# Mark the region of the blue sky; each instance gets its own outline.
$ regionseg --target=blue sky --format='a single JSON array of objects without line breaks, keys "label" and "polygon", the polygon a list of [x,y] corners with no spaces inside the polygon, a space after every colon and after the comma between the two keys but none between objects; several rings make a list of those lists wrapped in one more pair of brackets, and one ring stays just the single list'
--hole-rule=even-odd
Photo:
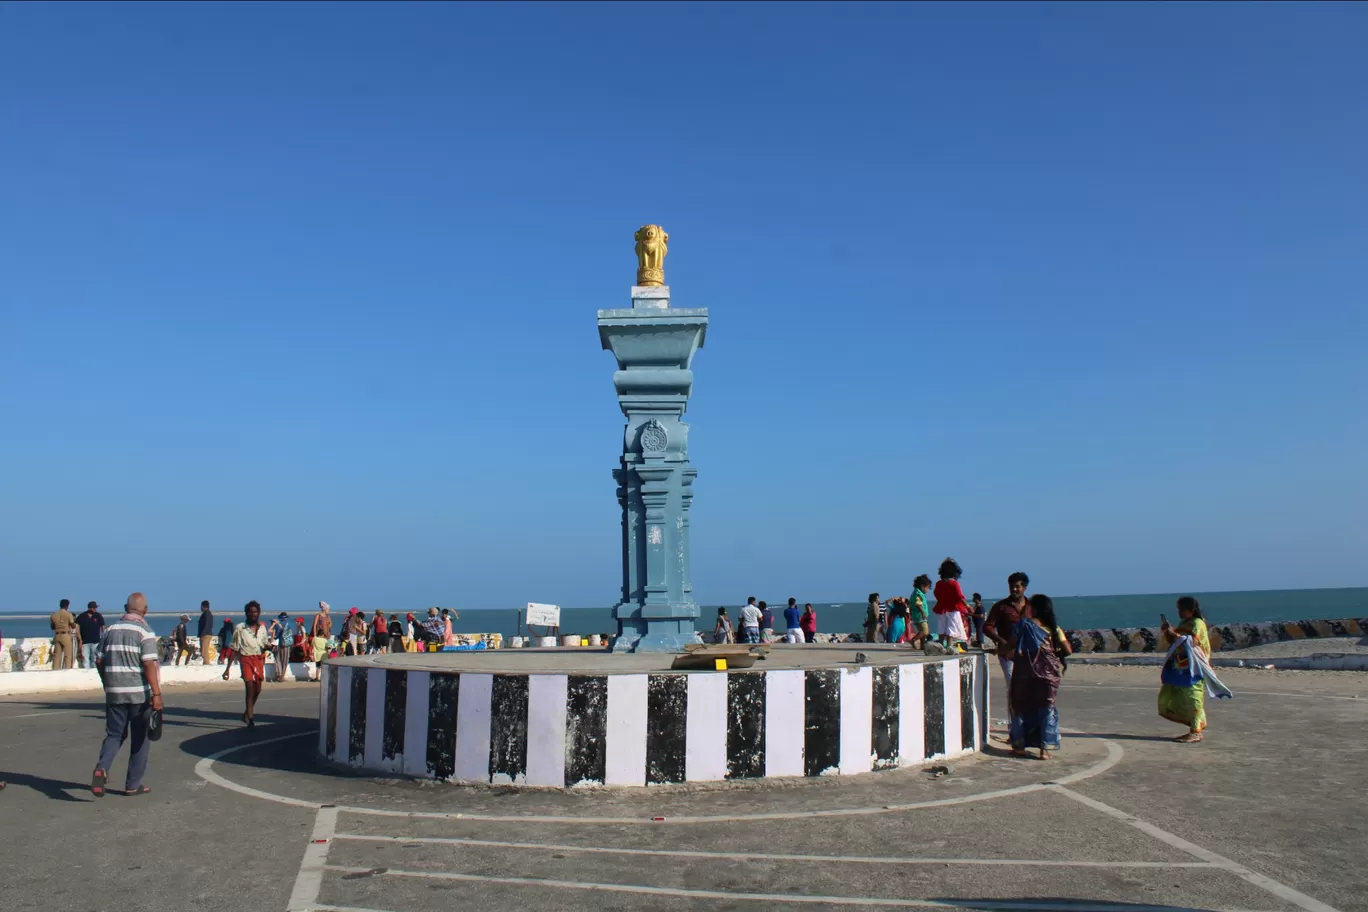
[{"label": "blue sky", "polygon": [[998,593],[1007,572],[1026,568],[1039,590],[1066,594],[1364,585],[1368,532],[1365,252],[1368,248],[1368,7],[1354,4],[671,5],[7,4],[0,6],[0,534],[1,610],[49,610],[57,597],[114,601],[139,588],[163,611],[209,599],[302,607],[320,598],[364,607],[610,605],[619,593],[618,517],[612,478],[622,426],[594,310],[626,305],[634,274],[631,231],[657,221],[672,234],[666,269],[676,306],[711,308],[708,343],[696,360],[690,453],[700,471],[693,515],[695,592],[706,604],[791,595],[816,601],[904,590],[948,553],[965,565],[965,586]]}]

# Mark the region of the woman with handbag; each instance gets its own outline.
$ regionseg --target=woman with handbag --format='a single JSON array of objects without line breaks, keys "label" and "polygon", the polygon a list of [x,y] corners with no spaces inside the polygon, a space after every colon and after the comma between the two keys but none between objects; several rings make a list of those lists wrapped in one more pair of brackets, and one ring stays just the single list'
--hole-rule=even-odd
[{"label": "woman with handbag", "polygon": [[1177,608],[1181,621],[1177,627],[1171,627],[1166,617],[1161,614],[1161,635],[1170,652],[1161,674],[1162,685],[1158,697],[1158,712],[1161,717],[1188,727],[1188,732],[1174,739],[1177,743],[1197,743],[1203,740],[1207,722],[1205,711],[1205,694],[1209,676],[1214,684],[1213,690],[1219,697],[1230,694],[1209,671],[1210,644],[1207,626],[1197,599],[1185,596],[1177,599]]}]

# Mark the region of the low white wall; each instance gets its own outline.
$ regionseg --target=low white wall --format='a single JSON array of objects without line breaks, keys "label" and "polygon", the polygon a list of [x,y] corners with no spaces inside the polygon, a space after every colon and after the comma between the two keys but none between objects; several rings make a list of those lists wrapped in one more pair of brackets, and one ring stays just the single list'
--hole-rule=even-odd
[{"label": "low white wall", "polygon": [[[50,670],[0,675],[0,695],[16,695],[59,692],[98,691],[102,689],[98,674],[95,670],[74,669],[55,671]],[[223,665],[198,665],[161,666],[159,670],[163,687],[187,684],[217,684],[236,687],[241,680],[240,671],[235,664],[228,682],[222,681]],[[308,666],[302,663],[291,663],[286,676],[287,680],[306,681],[309,675]],[[268,661],[266,665],[266,679],[275,680],[275,665]]]}]

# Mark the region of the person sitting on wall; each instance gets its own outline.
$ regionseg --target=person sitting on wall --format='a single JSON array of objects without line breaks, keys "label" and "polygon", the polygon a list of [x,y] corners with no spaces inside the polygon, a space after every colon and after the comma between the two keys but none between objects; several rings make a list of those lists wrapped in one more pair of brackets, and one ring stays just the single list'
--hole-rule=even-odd
[{"label": "person sitting on wall", "polygon": [[445,640],[445,622],[436,606],[428,609],[428,617],[420,624],[415,626],[414,635],[417,641],[422,644],[432,643],[443,644]]}]

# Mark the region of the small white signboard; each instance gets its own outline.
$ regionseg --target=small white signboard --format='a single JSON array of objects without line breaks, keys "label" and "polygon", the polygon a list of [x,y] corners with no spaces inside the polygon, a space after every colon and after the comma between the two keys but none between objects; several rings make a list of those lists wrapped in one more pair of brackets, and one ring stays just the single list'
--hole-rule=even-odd
[{"label": "small white signboard", "polygon": [[560,607],[556,605],[533,603],[528,603],[526,622],[529,626],[533,625],[542,626],[559,626]]}]

